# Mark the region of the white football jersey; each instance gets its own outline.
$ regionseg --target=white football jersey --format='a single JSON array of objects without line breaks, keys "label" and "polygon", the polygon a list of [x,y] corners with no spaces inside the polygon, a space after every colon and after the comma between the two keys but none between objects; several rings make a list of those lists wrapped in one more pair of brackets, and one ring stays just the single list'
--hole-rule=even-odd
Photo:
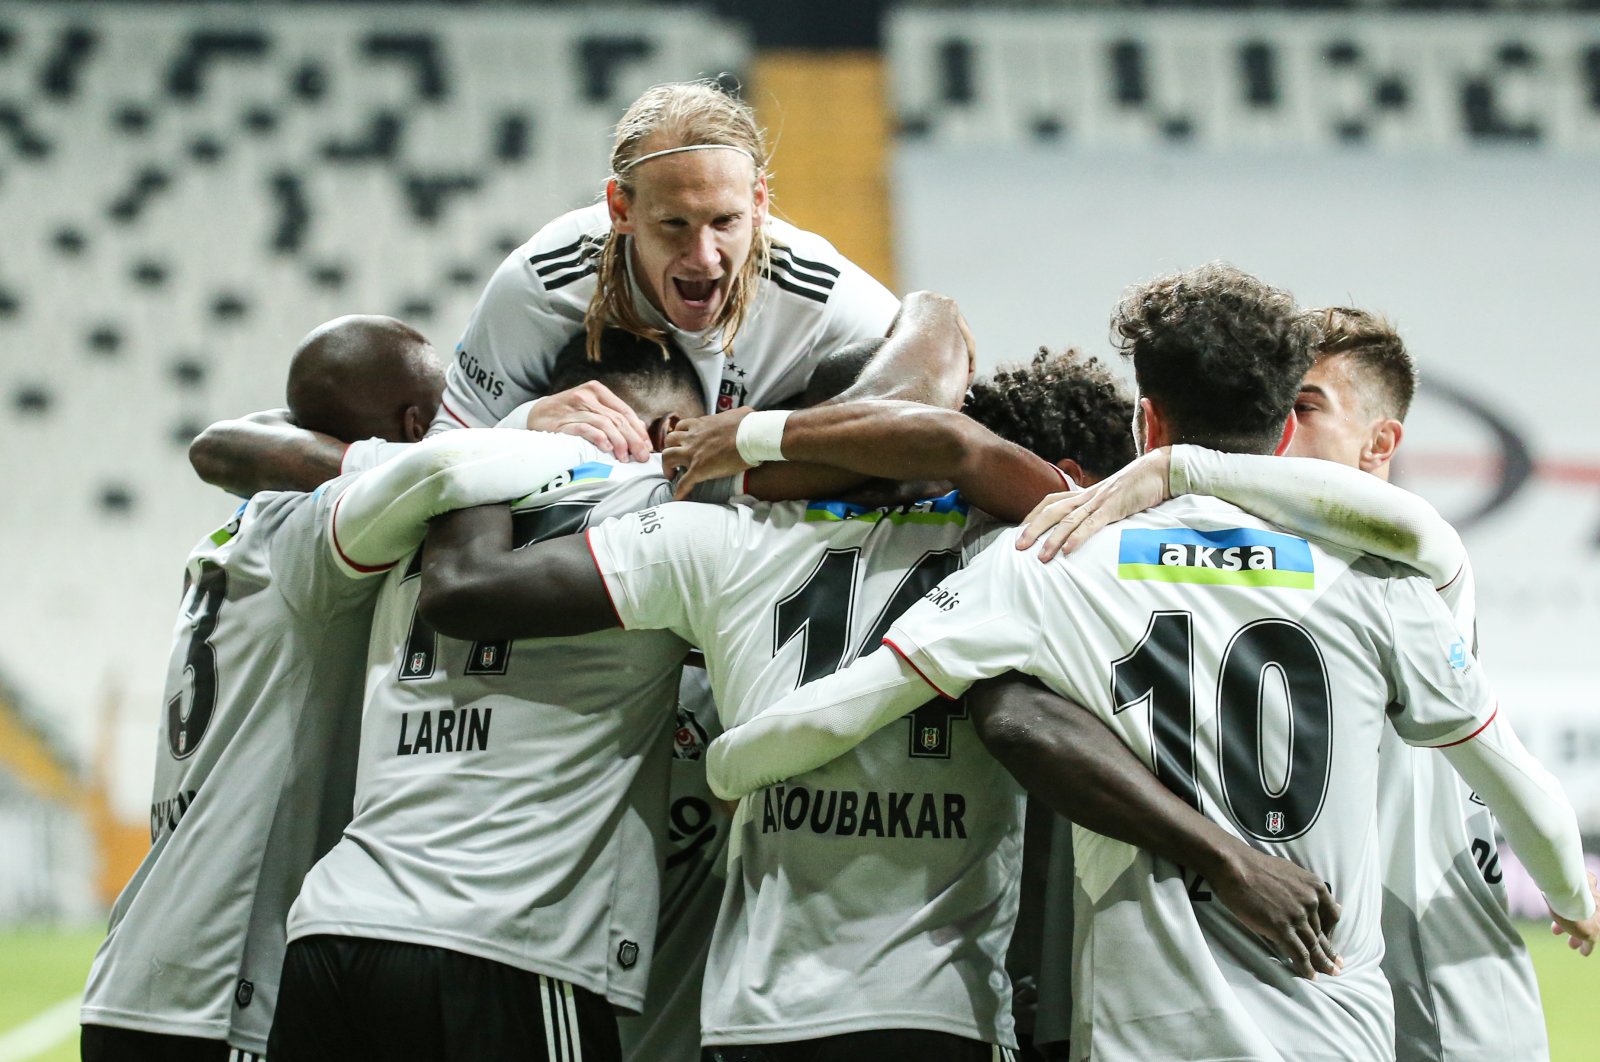
[{"label": "white football jersey", "polygon": [[1219,903],[1196,875],[1118,841],[1075,830],[1078,895],[1073,1052],[1077,1058],[1382,1059],[1394,1054],[1393,1004],[1381,971],[1380,884],[1375,818],[1378,749],[1385,719],[1410,743],[1441,747],[1471,737],[1492,718],[1495,707],[1481,670],[1431,585],[1393,565],[1286,534],[1226,503],[1191,495],[1104,530],[1077,553],[1045,565],[1008,535],[894,623],[885,639],[943,693],[958,696],[977,679],[1016,669],[1037,676],[1058,693],[1094,711],[1173,791],[1239,838],[1321,874],[1344,906],[1333,940],[1346,965],[1337,977],[1297,979]]},{"label": "white football jersey", "polygon": [[[1016,910],[1023,798],[1020,788],[981,745],[960,701],[932,704],[822,768],[751,795],[735,818],[726,890],[708,965],[701,1009],[705,1044],[768,1043],[884,1028],[925,1028],[1014,1047],[1009,982],[1003,964]],[[724,719],[738,724],[811,679],[832,673],[878,641],[892,619],[954,569],[994,524],[951,496],[900,509],[868,510],[836,502],[796,502],[729,509],[693,504],[663,505],[590,530],[589,542],[625,628],[671,629],[701,647]]]},{"label": "white football jersey", "polygon": [[[310,873],[289,917],[289,940],[322,933],[407,942],[455,950],[571,982],[636,1012],[644,999],[659,903],[657,839],[666,805],[673,704],[687,645],[671,633],[606,631],[575,638],[469,643],[438,635],[417,615],[421,551],[386,575],[373,618],[354,815],[340,842]],[[641,464],[585,463],[512,507],[518,545],[581,530],[594,520],[635,510],[671,497],[657,460]]]},{"label": "white football jersey", "polygon": [[[1550,1056],[1542,1006],[1535,973],[1520,934],[1509,915],[1499,862],[1494,817],[1439,753],[1406,745],[1391,728],[1380,744],[1378,823],[1383,865],[1385,970],[1395,997],[1397,1058],[1402,1062],[1484,1062],[1513,1058],[1538,1062]],[[1438,593],[1455,618],[1458,631],[1476,655],[1475,585],[1470,563]]]},{"label": "white football jersey", "polygon": [[223,1041],[251,1053],[265,1052],[285,946],[283,920],[306,872],[336,841],[351,812],[362,671],[378,579],[352,579],[335,564],[328,541],[331,508],[354,477],[342,477],[311,493],[261,493],[241,507],[230,524],[201,540],[188,559],[157,741],[157,768],[151,812],[152,848],[114,905],[108,936],[94,960],[80,1015],[84,1023]]},{"label": "white football jersey", "polygon": [[[759,281],[755,301],[729,352],[724,353],[720,328],[694,334],[677,329],[644,298],[628,273],[636,303],[647,321],[665,330],[692,361],[703,384],[708,411],[720,411],[747,404],[765,406],[803,391],[819,358],[853,341],[884,336],[900,304],[890,292],[820,237],[775,218],[767,223],[774,245],[769,273]],[[492,426],[522,402],[545,395],[556,354],[579,332],[597,283],[596,274],[605,240],[612,238],[607,206],[600,203],[557,217],[506,258],[493,275],[472,314],[448,368],[446,392],[433,429]]]},{"label": "white football jersey", "polygon": [[722,732],[707,673],[702,666],[685,666],[679,688],[676,727],[671,737],[671,777],[660,910],[650,980],[642,1013],[617,1021],[623,1056],[627,1062],[698,1062],[701,1053],[700,1006],[704,973],[724,889],[730,818],[708,788],[704,756],[707,746]]}]

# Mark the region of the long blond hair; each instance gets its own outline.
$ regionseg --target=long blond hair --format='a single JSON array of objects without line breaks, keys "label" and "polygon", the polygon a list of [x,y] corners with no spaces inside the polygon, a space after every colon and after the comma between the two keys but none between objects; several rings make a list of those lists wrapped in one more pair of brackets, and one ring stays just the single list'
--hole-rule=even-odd
[{"label": "long blond hair", "polygon": [[[653,151],[695,145],[726,145],[748,153],[754,163],[757,181],[766,175],[768,158],[764,135],[749,105],[729,94],[714,80],[662,84],[649,89],[634,102],[617,125],[611,159],[612,177],[621,193],[631,202],[636,189],[630,166],[646,154],[645,144]],[[599,266],[597,286],[585,314],[586,349],[589,360],[600,360],[600,336],[605,327],[616,327],[658,343],[666,354],[666,332],[647,323],[635,304],[629,288],[626,242],[614,231],[604,243]],[[769,269],[771,242],[764,225],[753,228],[751,252],[730,287],[721,317],[724,353],[731,353],[734,338],[752,310],[760,279]]]}]

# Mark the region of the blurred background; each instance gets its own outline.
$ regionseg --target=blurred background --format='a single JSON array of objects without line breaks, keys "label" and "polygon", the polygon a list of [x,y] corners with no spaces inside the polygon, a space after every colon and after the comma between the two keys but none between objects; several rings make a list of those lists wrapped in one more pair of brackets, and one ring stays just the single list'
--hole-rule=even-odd
[{"label": "blurred background", "polygon": [[[898,292],[928,287],[957,297],[973,325],[984,366],[1026,359],[1041,344],[1107,352],[1107,318],[1123,286],[1222,257],[1317,304],[1379,309],[1397,322],[1425,377],[1397,464],[1399,481],[1434,501],[1463,530],[1478,567],[1483,652],[1524,741],[1563,779],[1596,851],[1600,844],[1600,433],[1590,401],[1599,392],[1600,4],[1594,0],[999,3],[723,0],[709,4],[0,3],[0,397],[9,427],[0,448],[0,571],[0,1062],[58,1053],[105,909],[148,846],[149,793],[164,668],[186,552],[237,504],[192,476],[185,447],[209,421],[281,404],[288,353],[310,327],[344,312],[390,313],[413,323],[448,353],[497,262],[546,221],[599,195],[614,121],[645,86],[707,75],[739,85],[770,131],[778,212],[824,236]],[[1600,1056],[1554,1026],[1558,999],[1588,997],[1600,976],[1558,955],[1546,996],[1561,1059]],[[1541,908],[1513,855],[1502,856],[1515,903],[1532,918]]]}]

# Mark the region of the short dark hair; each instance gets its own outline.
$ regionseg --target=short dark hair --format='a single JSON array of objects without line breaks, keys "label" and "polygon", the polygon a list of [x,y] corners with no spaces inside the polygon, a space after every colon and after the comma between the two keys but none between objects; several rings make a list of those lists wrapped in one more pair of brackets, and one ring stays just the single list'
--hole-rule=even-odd
[{"label": "short dark hair", "polygon": [[375,436],[401,442],[406,409],[415,405],[427,423],[438,409],[445,382],[444,369],[429,341],[416,329],[394,318],[375,315],[346,315],[321,324],[303,339],[292,355],[286,389],[286,402],[295,425],[349,442]]},{"label": "short dark hair", "polygon": [[1126,388],[1100,360],[1073,349],[1055,354],[1042,347],[1028,365],[1001,366],[991,376],[974,381],[964,412],[999,436],[1053,463],[1069,458],[1098,479],[1110,476],[1135,457],[1131,425],[1134,403]]},{"label": "short dark hair", "polygon": [[1403,421],[1415,394],[1418,378],[1416,366],[1394,326],[1385,316],[1351,307],[1330,307],[1313,311],[1321,330],[1321,337],[1314,352],[1318,359],[1336,356],[1348,357],[1359,373],[1359,385],[1371,406],[1371,413]]},{"label": "short dark hair", "polygon": [[1169,274],[1127,290],[1112,318],[1113,341],[1133,362],[1140,393],[1157,404],[1171,423],[1174,440],[1227,451],[1265,453],[1274,449],[1312,359],[1317,330],[1313,318],[1298,307],[1290,294],[1223,262],[1213,262],[1185,272]]},{"label": "short dark hair", "polygon": [[555,358],[548,385],[549,393],[557,393],[590,381],[600,382],[643,416],[646,407],[659,404],[665,396],[693,397],[694,405],[704,410],[704,393],[699,376],[690,360],[669,338],[662,343],[616,328],[606,328],[600,333],[599,360],[589,360],[587,352],[587,333],[580,332],[568,341]]}]

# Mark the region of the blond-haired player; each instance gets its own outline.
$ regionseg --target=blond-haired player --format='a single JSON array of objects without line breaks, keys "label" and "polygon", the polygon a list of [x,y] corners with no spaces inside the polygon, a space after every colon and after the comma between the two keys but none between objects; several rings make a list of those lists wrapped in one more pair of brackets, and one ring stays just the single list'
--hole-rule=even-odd
[{"label": "blond-haired player", "polygon": [[[632,104],[617,126],[603,201],[552,220],[501,264],[481,297],[450,365],[445,401],[434,427],[483,426],[497,422],[521,403],[546,395],[550,362],[565,342],[581,330],[587,333],[592,357],[601,328],[618,327],[651,340],[671,339],[691,357],[713,412],[743,405],[768,406],[803,389],[820,357],[852,341],[884,335],[899,306],[894,296],[822,238],[771,216],[767,145],[751,109],[712,81],[656,85]],[[528,426],[579,434],[621,458],[643,459],[650,451],[643,424],[601,387],[588,387],[542,398],[529,409]],[[858,397],[873,396],[870,378]]]}]

